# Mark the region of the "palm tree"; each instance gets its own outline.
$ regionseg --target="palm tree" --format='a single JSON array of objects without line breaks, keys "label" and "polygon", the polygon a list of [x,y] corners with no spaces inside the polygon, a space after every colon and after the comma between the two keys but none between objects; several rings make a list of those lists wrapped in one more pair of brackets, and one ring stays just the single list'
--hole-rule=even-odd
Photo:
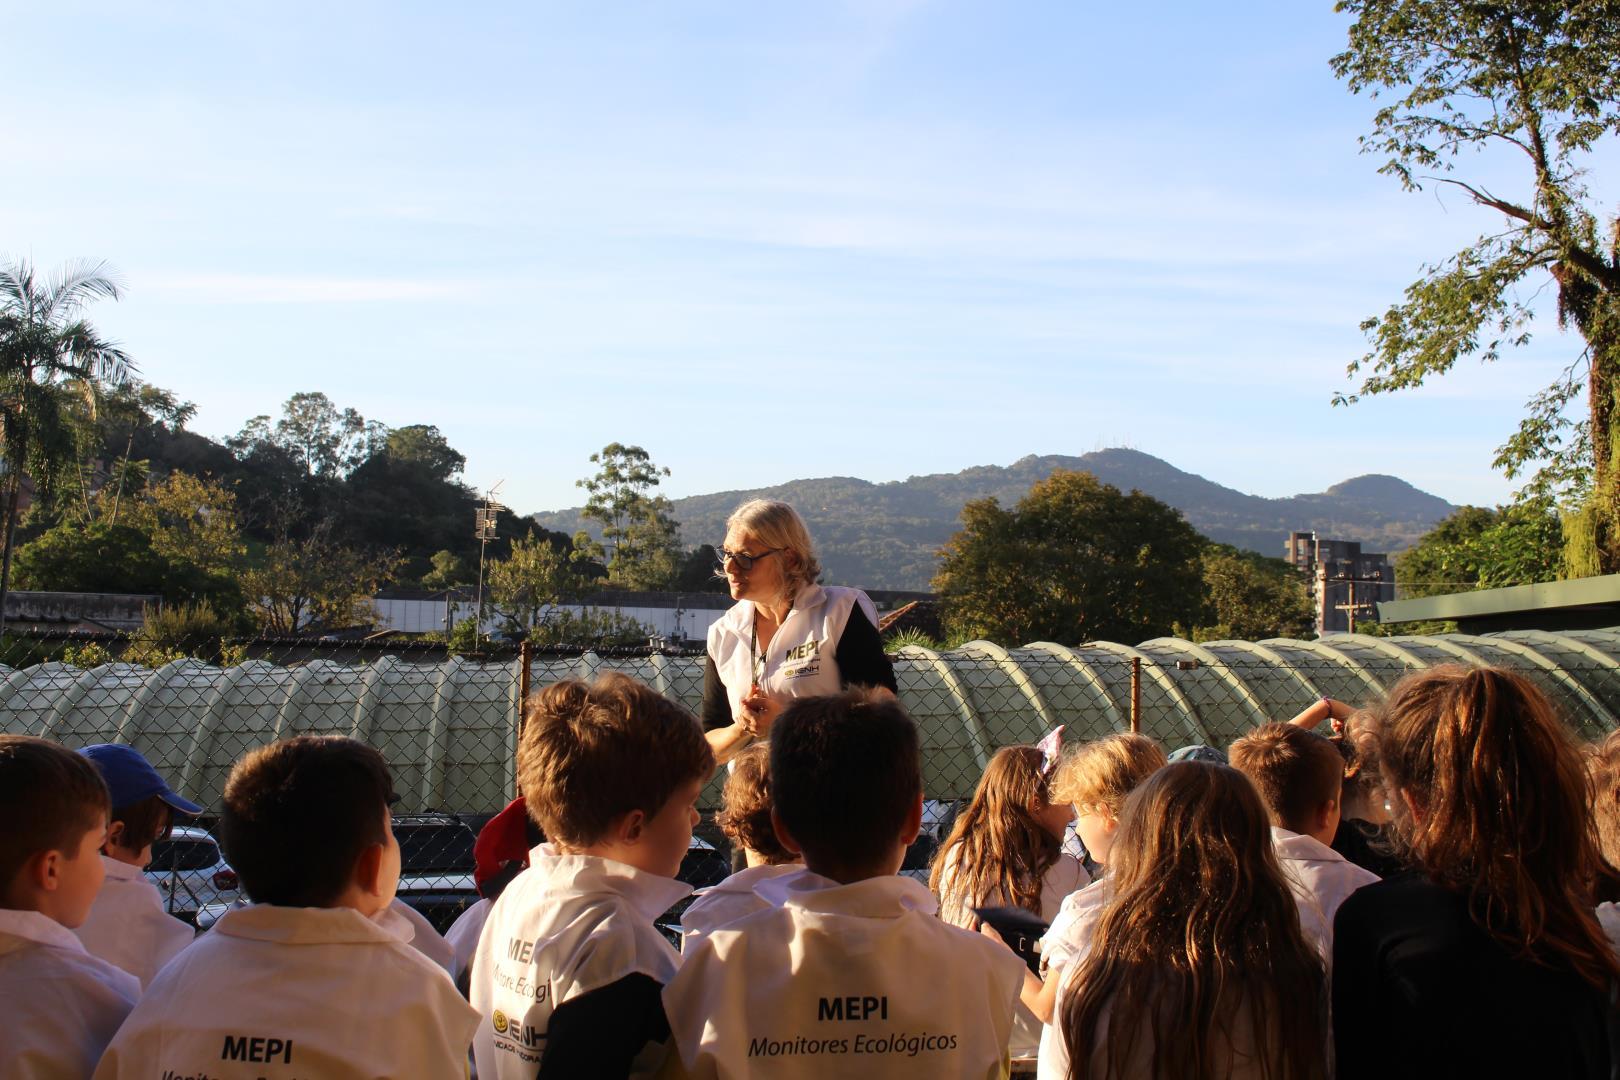
[{"label": "palm tree", "polygon": [[70,403],[78,397],[93,411],[99,382],[122,383],[135,368],[122,349],[102,337],[81,315],[82,308],[95,298],[119,299],[122,288],[106,263],[70,262],[48,280],[39,280],[29,260],[0,264],[0,458],[5,466],[3,552],[0,556],[0,630],[4,629],[4,602],[8,590],[18,499],[24,472],[35,477],[36,487],[49,483],[58,463],[77,450],[77,430]]}]

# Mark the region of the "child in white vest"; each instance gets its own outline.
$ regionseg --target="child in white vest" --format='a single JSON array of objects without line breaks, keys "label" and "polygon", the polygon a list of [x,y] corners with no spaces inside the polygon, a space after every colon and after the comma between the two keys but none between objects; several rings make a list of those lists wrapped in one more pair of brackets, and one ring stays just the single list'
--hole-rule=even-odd
[{"label": "child in white vest", "polygon": [[785,848],[775,834],[771,821],[768,744],[755,744],[734,757],[722,792],[723,808],[715,821],[744,857],[747,866],[711,888],[700,890],[682,916],[683,952],[690,952],[700,936],[770,905],[756,890],[765,881],[805,871],[799,855]]},{"label": "child in white vest", "polygon": [[79,751],[94,763],[109,787],[112,805],[107,839],[100,852],[106,876],[88,918],[75,932],[87,950],[137,977],[144,988],[167,962],[193,941],[195,929],[166,913],[158,889],[141,872],[151,862],[153,842],[168,836],[175,812],[194,818],[203,808],[177,795],[141,753],[125,744],[95,744]]},{"label": "child in white vest", "polygon": [[139,981],[113,964],[88,954],[72,930],[85,920],[102,882],[103,870],[99,849],[106,834],[109,797],[101,776],[88,760],[47,740],[21,735],[0,735],[0,892],[0,1075],[12,1080],[84,1080],[140,994]]},{"label": "child in white vest", "polygon": [[1331,958],[1331,927],[1339,905],[1355,890],[1379,880],[1377,875],[1347,860],[1330,846],[1340,820],[1344,757],[1329,740],[1293,724],[1275,723],[1258,727],[1231,745],[1229,763],[1254,782],[1270,815],[1277,854],[1301,908],[1301,919],[1309,934],[1314,932],[1325,958]]},{"label": "child in white vest", "polygon": [[664,1061],[669,1032],[659,995],[681,958],[655,927],[654,919],[692,891],[674,877],[690,844],[698,796],[715,768],[714,757],[694,715],[626,675],[607,674],[592,684],[567,679],[532,695],[518,749],[518,778],[528,812],[549,839],[530,852],[529,867],[512,880],[492,906],[471,966],[471,1002],[483,1016],[473,1045],[479,1080],[555,1077],[618,1078],[650,1074]]},{"label": "child in white vest", "polygon": [[897,874],[907,847],[921,831],[922,797],[917,729],[892,695],[859,691],[791,701],[774,724],[771,741],[771,787],[777,833],[785,847],[803,853],[808,872],[771,879],[757,888],[772,906],[711,932],[694,948],[663,995],[682,1072],[692,1077],[769,1077],[790,1080],[827,1077],[941,1078],[1006,1076],[1010,1033],[1023,964],[1004,946],[939,920],[936,900],[923,884]]},{"label": "child in white vest", "polygon": [[319,1076],[463,1077],[477,1015],[458,994],[447,972],[411,946],[412,925],[390,909],[399,877],[400,851],[389,820],[393,789],[388,767],[376,749],[343,737],[300,736],[251,751],[236,763],[225,785],[220,831],[223,847],[253,905],[226,912],[212,929],[161,970],[110,1046],[95,1074],[97,1080],[206,1075],[217,1080],[291,1080]]}]

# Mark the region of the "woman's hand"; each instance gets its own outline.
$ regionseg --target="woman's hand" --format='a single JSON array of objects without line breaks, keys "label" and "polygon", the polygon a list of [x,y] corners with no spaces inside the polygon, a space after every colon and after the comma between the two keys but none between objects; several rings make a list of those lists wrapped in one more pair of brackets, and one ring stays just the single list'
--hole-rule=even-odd
[{"label": "woman's hand", "polygon": [[756,739],[764,740],[768,738],[772,727],[784,704],[783,699],[769,693],[756,684],[750,688],[748,695],[742,700],[743,715],[739,720]]}]

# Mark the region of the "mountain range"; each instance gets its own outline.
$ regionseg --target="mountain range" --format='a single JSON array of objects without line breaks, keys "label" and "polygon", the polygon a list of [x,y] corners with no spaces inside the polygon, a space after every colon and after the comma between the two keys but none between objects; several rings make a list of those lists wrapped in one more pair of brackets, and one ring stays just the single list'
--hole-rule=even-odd
[{"label": "mountain range", "polygon": [[[927,590],[935,569],[938,550],[959,527],[959,512],[966,502],[991,495],[1010,508],[1036,483],[1058,469],[1086,471],[1123,490],[1137,489],[1180,510],[1190,523],[1208,538],[1271,556],[1280,556],[1290,530],[1315,531],[1325,537],[1361,541],[1366,550],[1393,552],[1410,546],[1457,507],[1392,475],[1362,475],[1334,485],[1323,492],[1272,499],[1246,494],[1177,468],[1151,454],[1115,447],[1077,456],[1029,455],[1008,466],[983,466],[879,484],[847,476],[801,479],[762,489],[718,492],[672,500],[685,544],[720,543],[726,518],[742,501],[757,497],[780,499],[795,505],[809,525],[830,582],[886,589]],[[584,526],[578,508],[533,514],[545,528],[571,533]]]}]

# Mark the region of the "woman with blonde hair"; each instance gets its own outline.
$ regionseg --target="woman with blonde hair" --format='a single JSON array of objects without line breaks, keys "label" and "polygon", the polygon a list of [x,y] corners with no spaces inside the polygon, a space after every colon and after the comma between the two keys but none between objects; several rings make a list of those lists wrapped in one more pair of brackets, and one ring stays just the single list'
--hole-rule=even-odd
[{"label": "woman with blonde hair", "polygon": [[1408,676],[1392,690],[1382,714],[1381,764],[1394,815],[1394,836],[1417,873],[1363,887],[1343,903],[1335,922],[1333,1012],[1339,1077],[1525,1076],[1608,1077],[1615,1016],[1609,1002],[1620,968],[1595,916],[1594,888],[1602,867],[1580,751],[1546,697],[1524,677],[1505,670],[1447,665]]},{"label": "woman with blonde hair", "polygon": [[709,628],[701,720],[717,760],[724,764],[752,740],[767,738],[773,721],[789,698],[834,694],[852,686],[882,687],[894,693],[898,686],[877,630],[878,614],[869,597],[859,589],[817,585],[821,570],[808,529],[796,511],[785,502],[756,499],[740,505],[728,520],[718,568],[737,603]]},{"label": "woman with blonde hair", "polygon": [[1251,782],[1230,766],[1182,761],[1157,770],[1126,799],[1112,848],[1105,902],[1084,928],[1080,955],[1060,986],[1055,1019],[1042,1042],[1038,1075],[1043,1079],[1263,1077],[1278,1080],[1327,1077],[1327,981],[1320,954],[1302,931],[1297,903],[1275,854],[1267,811]]}]

